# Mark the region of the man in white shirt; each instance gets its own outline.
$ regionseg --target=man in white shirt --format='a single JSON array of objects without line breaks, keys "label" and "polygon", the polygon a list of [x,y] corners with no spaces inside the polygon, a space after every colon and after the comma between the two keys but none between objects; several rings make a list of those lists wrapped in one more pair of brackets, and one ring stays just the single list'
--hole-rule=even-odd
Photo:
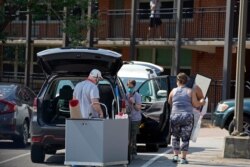
[{"label": "man in white shirt", "polygon": [[103,112],[100,104],[99,101],[100,96],[99,95],[99,90],[97,86],[98,82],[102,79],[103,79],[100,71],[96,69],[93,69],[86,80],[80,82],[75,86],[73,94],[73,99],[75,99],[79,100],[80,105],[80,109],[82,117],[83,118],[91,118],[89,117],[98,118],[103,118]]}]

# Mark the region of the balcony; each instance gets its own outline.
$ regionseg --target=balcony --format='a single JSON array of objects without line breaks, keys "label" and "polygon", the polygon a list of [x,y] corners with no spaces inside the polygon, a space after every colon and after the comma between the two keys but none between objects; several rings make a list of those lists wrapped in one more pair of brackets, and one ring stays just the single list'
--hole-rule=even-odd
[{"label": "balcony", "polygon": [[[181,36],[184,41],[223,41],[225,33],[225,21],[226,11],[225,7],[219,7],[215,8],[207,8],[183,9],[182,30]],[[99,24],[94,30],[95,41],[96,43],[107,40],[112,41],[130,41],[130,28],[131,10],[104,10],[98,12],[99,18]],[[161,41],[175,41],[176,23],[176,9],[161,9],[160,13],[162,20],[162,24],[158,35],[153,28],[151,32],[151,36],[148,40],[147,36],[149,21],[149,10],[137,10],[136,33],[136,41],[158,40]],[[62,23],[54,20],[52,21],[45,20],[43,21],[36,21],[32,23],[32,39],[37,40],[41,39],[52,40],[58,40],[62,39]],[[25,39],[25,31],[26,21],[14,21],[8,25],[5,31],[9,39]],[[235,12],[234,25],[234,37],[237,38],[238,18],[238,14]],[[250,35],[250,22],[249,20],[247,31],[247,38],[249,41]]]}]

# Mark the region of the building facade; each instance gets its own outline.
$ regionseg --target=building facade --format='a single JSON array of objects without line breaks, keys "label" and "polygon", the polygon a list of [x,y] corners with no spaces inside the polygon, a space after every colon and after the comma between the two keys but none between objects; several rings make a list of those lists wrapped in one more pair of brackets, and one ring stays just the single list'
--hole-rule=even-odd
[{"label": "building facade", "polygon": [[[185,72],[190,75],[194,75],[198,73],[209,77],[218,82],[222,80],[223,76],[223,66],[226,8],[226,0],[183,0],[183,7],[181,39],[180,64],[180,70]],[[161,5],[160,12],[162,23],[158,34],[154,28],[150,31],[152,36],[148,37],[149,16],[150,15],[149,4],[149,0],[137,0],[136,25],[136,53],[135,60],[151,62],[166,67],[170,72],[175,45],[177,0],[160,0]],[[110,49],[121,53],[124,60],[130,60],[130,44],[131,1],[123,0],[99,0],[98,7],[99,24],[94,30],[94,47]],[[0,57],[1,81],[13,75],[18,80],[24,72],[25,58],[25,30],[26,22],[25,18],[18,18],[6,27],[5,31],[9,34],[6,43],[0,43]],[[31,74],[35,75],[42,72],[36,62],[36,52],[49,48],[62,46],[62,24],[50,15],[32,22],[32,43]],[[234,44],[232,48],[233,55],[231,80],[235,80],[237,48],[238,11],[239,1],[235,0],[233,37]],[[250,79],[250,18],[248,18],[246,47],[245,78],[248,82]],[[250,15],[250,9],[247,14]]]}]

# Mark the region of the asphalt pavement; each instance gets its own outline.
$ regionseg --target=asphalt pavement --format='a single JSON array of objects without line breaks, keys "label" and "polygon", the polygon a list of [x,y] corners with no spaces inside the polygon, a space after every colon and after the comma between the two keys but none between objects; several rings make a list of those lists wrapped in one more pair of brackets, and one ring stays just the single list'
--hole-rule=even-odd
[{"label": "asphalt pavement", "polygon": [[[250,167],[250,159],[223,158],[224,137],[228,135],[228,132],[219,128],[210,126],[206,126],[200,129],[200,132],[196,143],[190,142],[190,150],[187,156],[190,164],[178,164],[172,162],[172,158],[173,156],[171,146],[160,148],[159,152],[138,152],[138,157],[127,166],[132,167],[176,167],[180,166],[193,167]],[[2,141],[0,144],[0,167],[46,167],[44,166],[55,167],[64,166],[64,150],[58,151],[56,155],[47,155],[44,163],[38,164],[32,163],[30,159],[30,148],[20,149],[14,147],[11,143]],[[120,167],[124,165],[116,165],[115,167]]]}]

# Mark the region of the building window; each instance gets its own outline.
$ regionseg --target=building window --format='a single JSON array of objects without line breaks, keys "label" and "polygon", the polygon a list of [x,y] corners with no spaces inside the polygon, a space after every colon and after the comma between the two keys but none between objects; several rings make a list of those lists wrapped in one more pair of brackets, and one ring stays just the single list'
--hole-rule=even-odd
[{"label": "building window", "polygon": [[[174,9],[176,9],[177,3],[177,1],[171,0],[161,0],[161,7],[160,12],[161,18],[166,19],[172,19],[176,13]],[[149,19],[150,13],[150,5],[149,1],[144,1],[139,3],[139,19]],[[194,0],[183,0],[183,18],[193,18],[193,14]]]},{"label": "building window", "polygon": [[194,4],[194,0],[186,0],[184,1],[183,2],[183,18],[193,18],[193,14],[194,8],[193,10]]},{"label": "building window", "polygon": [[153,58],[152,57],[153,49],[151,48],[138,48],[137,52],[138,50],[137,56],[138,54],[137,60],[142,61],[148,62],[152,62]]},{"label": "building window", "polygon": [[8,61],[13,62],[15,59],[15,47],[11,46],[6,46],[5,48],[4,46],[3,60],[4,61]]},{"label": "building window", "polygon": [[172,1],[168,1],[170,2],[162,2],[161,5],[161,9],[160,14],[161,12],[161,18],[167,19],[171,19],[173,18],[173,14],[174,2]]},{"label": "building window", "polygon": [[139,4],[139,19],[149,19],[150,13],[150,6],[149,2],[143,2]]}]

